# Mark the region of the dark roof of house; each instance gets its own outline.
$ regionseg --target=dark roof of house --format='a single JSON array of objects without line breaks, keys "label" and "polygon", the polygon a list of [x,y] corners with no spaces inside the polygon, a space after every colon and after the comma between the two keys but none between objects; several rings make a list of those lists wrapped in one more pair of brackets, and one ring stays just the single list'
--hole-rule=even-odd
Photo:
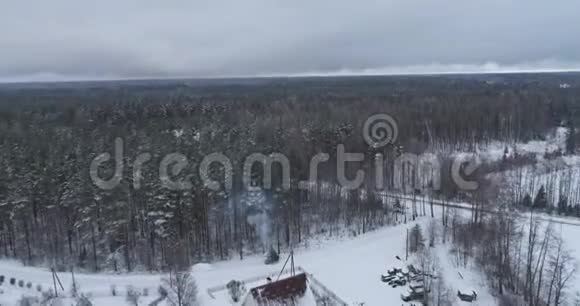
[{"label": "dark roof of house", "polygon": [[260,302],[273,301],[280,301],[287,300],[302,296],[305,294],[307,286],[306,282],[307,280],[305,272],[297,275],[280,280],[256,287],[250,290],[252,295],[256,301]]}]

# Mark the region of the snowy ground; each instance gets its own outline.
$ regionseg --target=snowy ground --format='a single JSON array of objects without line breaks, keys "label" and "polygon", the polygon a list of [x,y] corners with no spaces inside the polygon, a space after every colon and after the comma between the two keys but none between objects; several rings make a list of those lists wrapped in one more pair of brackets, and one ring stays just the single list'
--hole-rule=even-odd
[{"label": "snowy ground", "polygon": [[[402,305],[400,296],[406,287],[392,288],[380,280],[380,275],[390,268],[407,265],[395,257],[405,258],[405,242],[406,230],[411,228],[415,223],[409,222],[408,224],[385,228],[345,241],[328,241],[322,246],[305,250],[299,250],[294,254],[295,262],[313,275],[341,298],[351,305]],[[202,291],[205,305],[224,305],[224,299],[213,299],[206,294],[207,288],[222,285],[232,279],[239,280],[257,275],[266,274],[280,270],[283,264],[282,260],[278,265],[264,266],[262,257],[251,257],[242,261],[234,260],[212,264],[212,270],[202,271],[194,274]],[[435,254],[439,257],[450,285],[461,284],[461,288],[466,286],[476,288],[481,298],[479,304],[472,305],[496,305],[493,298],[483,284],[475,266],[464,269],[455,268],[448,260],[449,256],[445,253],[447,248],[440,248]],[[430,218],[426,217],[417,221],[425,228]],[[455,280],[458,276],[457,272],[461,272],[466,279],[459,281]],[[280,258],[284,259],[287,254],[282,254]],[[458,288],[452,287],[455,293]]]},{"label": "snowy ground", "polygon": [[[565,142],[568,129],[564,127],[559,127],[545,134],[545,140],[533,140],[523,143],[524,142],[506,144],[506,143],[495,141],[483,146],[476,148],[478,156],[485,162],[490,162],[502,160],[507,146],[508,152],[508,157],[516,153],[516,152],[521,155],[533,155],[537,161],[543,161],[545,153],[553,153],[557,151],[565,152]],[[432,149],[437,153],[455,154],[457,155],[467,153],[460,151],[450,151],[446,149],[436,146]]]},{"label": "snowy ground", "polygon": [[[307,249],[296,250],[294,258],[296,265],[302,267],[349,304],[354,305],[402,305],[400,295],[406,287],[392,288],[380,281],[380,275],[393,267],[401,267],[406,264],[398,260],[395,256],[405,257],[405,232],[415,224],[409,221],[409,224],[383,228],[360,236],[339,241],[335,240],[322,242]],[[241,280],[280,271],[287,254],[281,254],[281,261],[274,265],[264,265],[262,256],[248,257],[241,261],[236,259],[212,264],[195,265],[192,270],[198,285],[201,305],[222,306],[230,304],[229,300],[224,295],[213,298],[206,292],[208,288],[225,284],[232,279]],[[127,305],[124,296],[125,288],[130,285],[140,289],[148,288],[149,296],[143,298],[144,305],[156,298],[161,276],[148,274],[116,275],[107,275],[75,274],[75,279],[80,285],[81,291],[90,294],[95,305]],[[36,283],[42,284],[43,288],[52,288],[52,276],[49,271],[37,268],[24,267],[14,262],[1,261],[0,270],[6,276],[33,282],[32,290],[8,285],[6,280],[2,287],[5,293],[0,295],[0,305],[14,305],[16,300],[23,295],[35,294]],[[486,297],[492,303],[484,305],[493,305],[493,299],[481,284],[478,277],[467,278],[461,282],[463,286],[478,288],[479,296]],[[68,294],[72,284],[71,273],[58,273]],[[449,263],[441,265],[450,271],[446,272],[449,284],[453,284],[454,276],[458,270]],[[476,270],[462,269],[461,273],[465,276],[476,275]],[[119,296],[111,297],[111,285],[116,285]],[[445,250],[439,249],[436,253],[442,258],[441,262],[445,263]],[[425,229],[430,217],[417,220]]]},{"label": "snowy ground", "polygon": [[[311,244],[308,249],[299,249],[294,253],[295,264],[313,275],[327,287],[350,305],[402,305],[400,295],[406,288],[392,288],[380,281],[380,275],[390,268],[404,266],[406,263],[396,259],[396,255],[404,260],[406,230],[411,228],[415,223],[420,223],[425,231],[428,227],[431,217],[423,217],[414,222],[380,229],[357,237],[334,240],[321,240],[317,245]],[[262,256],[250,256],[241,261],[237,259],[209,264],[200,264],[193,267],[192,272],[197,282],[201,306],[222,306],[231,305],[226,293],[211,297],[207,292],[208,288],[224,285],[232,279],[241,280],[279,272],[288,254],[281,254],[281,261],[274,265],[264,265]],[[146,305],[157,297],[157,289],[160,283],[162,275],[142,274],[121,275],[109,274],[74,274],[81,287],[80,291],[90,294],[95,305],[127,305],[124,295],[127,286],[131,285],[141,290],[147,288],[150,296],[142,298],[142,305]],[[447,246],[439,243],[432,252],[439,263],[446,285],[454,300],[453,305],[468,305],[455,298],[457,290],[472,288],[478,292],[478,301],[470,305],[496,305],[495,300],[487,288],[483,276],[475,266],[461,267],[455,264]],[[15,305],[15,301],[24,294],[35,294],[35,287],[39,282],[45,289],[52,288],[52,276],[49,271],[37,268],[24,267],[14,262],[0,261],[0,273],[8,278],[0,288],[5,291],[0,296],[0,305]],[[580,259],[580,244],[576,238],[580,236],[580,226],[570,225],[558,225],[557,230],[561,230],[568,248],[572,250],[574,256]],[[7,285],[10,277],[33,282],[31,289]],[[68,294],[72,283],[71,273],[58,273]],[[111,297],[111,284],[116,286],[119,296]],[[580,288],[580,277],[573,280],[572,288]],[[311,305],[307,301],[301,305]]]},{"label": "snowy ground", "polygon": [[[350,303],[360,303],[364,302],[368,305],[381,305],[389,301],[393,303],[400,302],[400,296],[401,290],[393,289],[380,281],[380,275],[394,265],[402,265],[394,257],[404,255],[404,234],[407,227],[397,226],[369,233],[351,240],[342,242],[329,242],[324,247],[308,250],[297,251],[295,255],[295,262],[313,275],[343,299]],[[242,279],[256,275],[264,274],[281,269],[283,262],[273,266],[264,266],[262,257],[254,257],[240,261],[231,261],[214,264],[214,270],[195,274],[199,284],[210,286],[222,284],[231,279]],[[223,305],[217,300],[214,304],[210,299],[208,305]],[[285,258],[286,253],[281,256]]]},{"label": "snowy ground", "polygon": [[[485,282],[485,275],[479,271],[476,267],[474,267],[472,262],[469,262],[467,267],[463,267],[457,263],[450,254],[449,246],[445,245],[440,245],[435,248],[436,257],[439,261],[439,265],[440,265],[446,287],[449,288],[453,301],[453,305],[467,305],[480,306],[497,305],[495,298],[491,295],[486,283]],[[478,293],[477,300],[471,303],[462,302],[457,296],[456,294],[458,290],[468,292],[472,289]]]},{"label": "snowy ground", "polygon": [[[158,297],[157,290],[159,286],[162,275],[158,274],[131,274],[127,275],[107,274],[83,274],[75,273],[75,279],[79,287],[79,292],[86,294],[95,302],[95,305],[128,305],[125,301],[125,293],[128,286],[132,286],[137,290],[142,293],[146,291],[147,295],[142,297],[144,306]],[[0,305],[5,306],[16,305],[16,301],[23,295],[39,295],[36,286],[41,284],[43,292],[53,288],[54,284],[52,274],[49,270],[45,269],[29,267],[25,267],[18,263],[13,261],[0,261],[0,275],[5,275],[5,281],[0,287],[4,292],[0,297]],[[71,273],[58,273],[58,276],[65,290],[61,290],[59,285],[57,284],[60,296],[70,296],[72,285],[72,277]],[[15,278],[17,284],[19,280],[32,283],[32,288],[13,286],[9,284],[10,278]],[[113,285],[118,296],[112,296],[112,289]]]},{"label": "snowy ground", "polygon": [[571,256],[576,259],[577,265],[576,273],[575,278],[572,278],[570,288],[574,289],[571,291],[576,291],[580,292],[580,274],[577,272],[580,271],[580,226],[556,225],[555,230],[561,232],[561,236],[564,240],[565,246],[570,252]]}]

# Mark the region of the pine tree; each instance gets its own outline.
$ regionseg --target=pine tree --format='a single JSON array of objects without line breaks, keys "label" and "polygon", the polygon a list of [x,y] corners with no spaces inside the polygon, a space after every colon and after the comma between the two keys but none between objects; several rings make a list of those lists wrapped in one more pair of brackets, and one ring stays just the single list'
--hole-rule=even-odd
[{"label": "pine tree", "polygon": [[528,194],[526,194],[523,199],[521,205],[527,208],[531,208],[532,206],[532,200],[530,195]]},{"label": "pine tree", "polygon": [[568,210],[568,200],[566,196],[562,195],[561,195],[559,199],[557,207],[558,211],[558,214],[566,214]]},{"label": "pine tree", "polygon": [[412,254],[413,253],[420,251],[424,246],[424,240],[422,232],[422,230],[419,224],[416,224],[411,230],[409,240],[409,250]]},{"label": "pine tree", "polygon": [[233,281],[228,282],[226,286],[230,295],[230,296],[235,303],[239,302],[246,290],[243,283],[239,281],[235,280],[231,280]]},{"label": "pine tree", "polygon": [[568,127],[566,142],[566,150],[568,154],[574,154],[576,149],[576,134],[574,122],[575,121],[569,119],[567,129]]},{"label": "pine tree", "polygon": [[547,199],[544,185],[542,185],[538,191],[533,203],[533,208],[536,209],[545,209],[547,206]]},{"label": "pine tree", "polygon": [[506,163],[509,157],[509,150],[507,145],[506,147],[505,145],[503,154],[502,158],[502,162],[505,163]]},{"label": "pine tree", "polygon": [[278,262],[279,260],[279,256],[277,252],[275,251],[273,247],[270,247],[270,249],[266,257],[265,264],[274,264]]}]

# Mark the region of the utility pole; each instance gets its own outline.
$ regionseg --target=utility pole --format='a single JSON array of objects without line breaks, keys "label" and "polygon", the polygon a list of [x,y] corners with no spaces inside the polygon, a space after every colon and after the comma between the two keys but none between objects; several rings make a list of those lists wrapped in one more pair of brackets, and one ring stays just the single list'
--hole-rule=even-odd
[{"label": "utility pole", "polygon": [[65,290],[63,285],[58,276],[54,267],[52,268],[51,269],[52,274],[54,289],[56,298],[57,296],[58,298],[57,282],[62,290],[63,291]]},{"label": "utility pole", "polygon": [[53,268],[51,268],[53,282],[54,288],[55,296],[58,297],[58,293],[56,283],[55,273],[55,269]]},{"label": "utility pole", "polygon": [[409,252],[409,231],[410,230],[406,229],[406,261],[408,260]]},{"label": "utility pole", "polygon": [[77,290],[78,290],[76,283],[75,277],[74,274],[74,266],[71,266],[71,272],[73,285],[73,297],[75,297],[76,298],[78,294]]}]

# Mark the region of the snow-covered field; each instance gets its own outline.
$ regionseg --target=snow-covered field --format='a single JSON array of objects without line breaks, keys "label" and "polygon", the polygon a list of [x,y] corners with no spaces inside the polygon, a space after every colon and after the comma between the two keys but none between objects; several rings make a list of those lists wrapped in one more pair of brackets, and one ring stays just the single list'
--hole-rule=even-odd
[{"label": "snow-covered field", "polygon": [[[294,256],[295,264],[301,267],[348,303],[354,305],[401,305],[400,295],[406,287],[392,288],[380,280],[380,276],[388,269],[395,267],[403,267],[407,264],[395,257],[405,258],[405,242],[406,230],[411,228],[415,223],[409,223],[380,229],[366,234],[339,240],[325,240],[306,249],[296,250]],[[281,261],[274,265],[264,265],[262,256],[247,257],[243,260],[233,259],[228,261],[196,265],[191,269],[198,285],[200,305],[229,305],[230,301],[225,294],[210,296],[206,290],[212,287],[224,285],[231,280],[242,280],[262,275],[276,273],[280,271],[288,254],[281,254]],[[80,287],[80,291],[91,295],[95,305],[126,305],[124,294],[125,288],[130,285],[140,289],[148,288],[149,296],[143,298],[143,306],[157,297],[157,288],[160,283],[161,275],[140,274],[124,275],[107,275],[75,274],[75,278]],[[449,257],[447,247],[439,245],[433,252],[439,262],[451,292],[455,293],[459,289],[469,287],[478,289],[478,302],[471,305],[495,305],[494,300],[487,290],[477,269],[473,267],[466,269],[455,267]],[[52,288],[52,277],[51,272],[37,268],[24,267],[14,262],[2,261],[0,265],[0,269],[6,276],[42,284],[43,288]],[[14,305],[16,299],[25,294],[35,294],[35,289],[22,289],[13,286],[0,295],[0,305]],[[58,273],[68,294],[72,284],[71,273]],[[432,218],[425,217],[416,221],[425,228]],[[111,297],[111,284],[116,286],[119,296]],[[459,280],[459,272],[465,279]],[[5,281],[3,288],[10,287]]]},{"label": "snow-covered field", "polygon": [[[125,298],[127,288],[131,286],[143,294],[144,292],[148,296],[142,296],[143,305],[146,305],[158,297],[157,290],[159,286],[162,275],[158,274],[131,274],[127,275],[107,274],[83,274],[75,273],[75,279],[80,293],[90,296],[96,305],[126,305]],[[24,295],[39,295],[37,288],[38,284],[42,287],[42,291],[53,289],[54,285],[52,274],[49,270],[40,268],[26,267],[17,262],[4,260],[0,262],[0,275],[4,275],[5,279],[0,288],[4,293],[0,295],[0,305],[16,305],[16,301]],[[65,290],[63,292],[57,282],[57,286],[60,296],[70,296],[73,282],[71,273],[64,273],[56,273]],[[17,285],[19,280],[32,283],[32,288],[21,288]],[[9,284],[10,278],[16,278],[16,287]],[[117,296],[112,296],[113,287],[115,289]]]},{"label": "snow-covered field", "polygon": [[[553,153],[558,151],[565,152],[565,142],[568,129],[564,127],[559,127],[549,132],[545,135],[545,140],[533,140],[526,142],[515,142],[507,144],[499,141],[494,141],[488,144],[477,147],[476,152],[481,159],[485,162],[489,162],[498,161],[502,159],[505,153],[506,147],[508,156],[512,156],[516,153],[520,155],[533,155],[537,161],[543,161],[545,153]],[[459,154],[467,153],[462,151],[452,150],[447,149],[446,146],[439,145],[439,146],[436,145],[431,149],[436,150],[432,153]]]},{"label": "snow-covered field", "polygon": [[[383,228],[355,237],[344,237],[340,239],[326,240],[322,239],[315,244],[311,243],[308,248],[296,249],[294,257],[295,263],[313,276],[350,305],[402,305],[400,296],[406,287],[392,288],[380,280],[380,275],[390,268],[405,266],[405,232],[417,223],[427,230],[431,217],[421,217],[417,221]],[[223,292],[212,297],[208,292],[209,288],[224,285],[231,280],[242,280],[280,272],[288,254],[281,254],[279,263],[272,265],[264,265],[262,256],[251,256],[242,260],[236,259],[208,264],[200,264],[193,266],[191,270],[198,286],[200,306],[220,306],[231,305],[228,295]],[[105,274],[84,274],[76,273],[75,278],[80,287],[80,292],[88,294],[95,305],[128,305],[125,299],[126,287],[133,286],[139,290],[147,289],[148,296],[143,296],[140,305],[147,305],[158,297],[157,290],[164,276],[157,274],[133,274],[127,275]],[[449,251],[450,245],[443,244],[439,241],[431,252],[453,300],[453,305],[467,305],[456,298],[456,291],[471,287],[478,292],[478,300],[470,305],[486,306],[497,305],[496,301],[487,288],[483,274],[471,263],[465,268],[456,264]],[[22,266],[16,262],[0,261],[0,274],[5,275],[6,279],[0,288],[4,293],[0,295],[0,305],[16,305],[16,301],[23,295],[36,295],[36,285],[41,283],[43,290],[53,288],[52,274],[48,270]],[[557,225],[556,230],[561,230],[567,247],[575,258],[580,259],[580,241],[575,237],[580,237],[580,225]],[[66,294],[70,295],[72,277],[70,273],[58,273]],[[30,281],[34,284],[31,289],[8,285],[9,277],[14,277],[18,280]],[[580,288],[580,278],[575,278],[570,288]],[[111,296],[111,285],[116,286],[117,296]],[[67,299],[63,305],[72,305],[72,299]],[[412,256],[408,263],[416,262]],[[247,289],[251,288],[254,284],[248,284]],[[300,305],[312,305],[306,302]]]},{"label": "snow-covered field", "polygon": [[[401,267],[409,263],[398,260],[397,256],[404,260],[405,254],[405,242],[406,230],[411,228],[415,223],[410,223],[385,228],[343,241],[327,241],[317,247],[306,250],[296,250],[294,258],[296,263],[310,273],[341,298],[352,305],[398,305],[402,303],[400,297],[405,288],[392,288],[380,280],[380,275],[393,267]],[[194,274],[202,291],[205,305],[223,305],[224,299],[213,299],[205,293],[208,287],[222,285],[232,279],[240,280],[257,275],[266,274],[278,271],[282,268],[283,260],[276,265],[269,266],[263,265],[263,257],[251,257],[242,261],[232,260],[213,264],[212,269],[198,272]],[[478,288],[478,302],[471,305],[495,305],[494,300],[482,282],[482,278],[474,267],[467,269],[456,268],[449,259],[446,246],[440,246],[435,253],[445,273],[445,278],[449,283],[453,292],[464,287]],[[416,221],[425,228],[430,218],[425,217]],[[466,278],[460,281],[458,271]],[[287,254],[282,254],[280,258],[284,259]]]}]

